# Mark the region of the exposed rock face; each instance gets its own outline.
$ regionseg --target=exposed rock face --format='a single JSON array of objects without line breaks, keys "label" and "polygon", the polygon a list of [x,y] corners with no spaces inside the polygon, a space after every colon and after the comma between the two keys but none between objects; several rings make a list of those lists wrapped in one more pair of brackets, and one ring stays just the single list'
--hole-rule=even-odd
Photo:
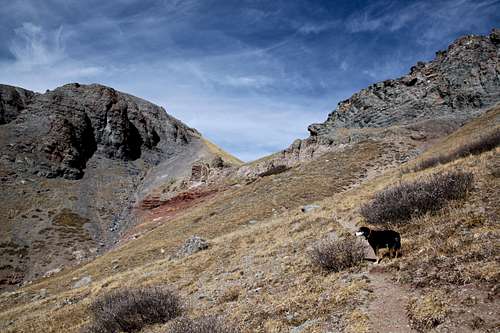
[{"label": "exposed rock face", "polygon": [[100,85],[89,85],[69,84],[38,96],[19,88],[6,89],[10,94],[1,94],[1,105],[5,105],[5,118],[12,121],[19,113],[16,109],[25,109],[17,122],[25,125],[19,129],[35,130],[38,139],[28,142],[34,154],[39,152],[37,158],[41,163],[36,165],[39,174],[48,177],[62,176],[69,179],[77,179],[82,177],[87,162],[96,151],[108,158],[124,160],[135,160],[140,157],[147,162],[154,164],[167,155],[174,153],[176,147],[190,142],[193,137],[198,137],[199,133],[166,114],[165,110],[151,103]]},{"label": "exposed rock face", "polygon": [[308,129],[311,136],[332,135],[340,128],[364,128],[368,127],[377,128],[395,125],[405,125],[431,119],[440,119],[452,118],[465,120],[497,102],[500,98],[500,65],[499,60],[500,30],[494,29],[489,36],[468,36],[460,38],[450,45],[447,50],[437,52],[434,60],[427,63],[420,62],[412,68],[409,74],[395,80],[389,80],[377,83],[355,94],[347,100],[340,102],[336,110],[330,114],[324,123],[310,125]]},{"label": "exposed rock face", "polygon": [[0,125],[8,123],[15,119],[21,111],[21,110],[25,109],[28,104],[35,95],[33,92],[17,87],[5,85],[0,84]]},{"label": "exposed rock face", "polygon": [[303,140],[297,139],[286,149],[254,163],[240,167],[235,174],[240,177],[254,178],[261,174],[267,174],[280,167],[293,167],[304,161],[311,161],[328,152],[339,152],[353,143],[368,140],[385,141],[401,153],[394,157],[394,163],[402,163],[417,155],[426,142],[450,133],[471,118],[482,113],[500,100],[500,65],[499,61],[500,29],[494,29],[489,36],[467,36],[460,38],[450,45],[447,51],[437,52],[435,59],[428,63],[420,62],[412,68],[409,74],[398,79],[376,83],[357,93],[347,100],[340,102],[336,110],[332,112],[324,123],[310,125],[308,129],[311,135]]}]

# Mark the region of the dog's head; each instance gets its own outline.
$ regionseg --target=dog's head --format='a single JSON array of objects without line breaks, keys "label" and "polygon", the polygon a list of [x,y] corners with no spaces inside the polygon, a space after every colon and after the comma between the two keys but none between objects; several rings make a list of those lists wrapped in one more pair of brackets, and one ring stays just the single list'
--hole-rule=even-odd
[{"label": "dog's head", "polygon": [[356,231],[356,236],[364,236],[366,238],[368,237],[370,233],[370,229],[366,227],[362,227],[360,228],[359,229],[357,233]]}]

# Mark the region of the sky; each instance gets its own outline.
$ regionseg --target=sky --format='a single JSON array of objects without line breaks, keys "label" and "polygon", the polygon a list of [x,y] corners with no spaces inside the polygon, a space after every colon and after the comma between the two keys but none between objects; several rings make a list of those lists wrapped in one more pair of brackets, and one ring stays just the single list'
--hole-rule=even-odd
[{"label": "sky", "polygon": [[363,1],[225,0],[0,0],[0,83],[14,85],[41,92],[72,82],[104,84],[163,106],[167,112],[200,131],[207,138],[244,161],[250,161],[285,148],[298,138],[308,137],[307,126],[315,122],[322,122],[340,101],[372,83],[406,74],[414,63],[433,59],[436,51],[444,49],[457,37],[467,34],[488,34],[493,26],[500,27],[500,0],[446,0],[442,1],[368,0]]}]

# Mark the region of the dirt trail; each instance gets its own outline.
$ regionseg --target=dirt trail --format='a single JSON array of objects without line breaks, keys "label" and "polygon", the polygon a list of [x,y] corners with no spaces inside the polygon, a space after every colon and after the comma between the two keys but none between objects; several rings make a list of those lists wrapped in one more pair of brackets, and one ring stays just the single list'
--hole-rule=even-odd
[{"label": "dirt trail", "polygon": [[389,280],[389,276],[383,272],[383,267],[373,267],[370,271],[368,275],[370,279],[370,287],[375,298],[368,306],[368,315],[370,319],[370,332],[383,333],[395,333],[416,332],[410,328],[406,312],[406,306],[408,302],[408,294],[404,289],[393,283]]},{"label": "dirt trail", "polygon": [[[370,320],[370,332],[379,333],[397,333],[416,332],[410,328],[406,310],[409,296],[405,289],[390,280],[390,276],[385,272],[383,261],[382,264],[373,263],[366,275],[370,278],[369,288],[373,291],[374,300],[368,305],[367,314]],[[353,233],[358,229],[353,222],[341,219],[339,222],[343,227]],[[372,259],[376,258],[373,251],[367,243],[366,257]]]}]

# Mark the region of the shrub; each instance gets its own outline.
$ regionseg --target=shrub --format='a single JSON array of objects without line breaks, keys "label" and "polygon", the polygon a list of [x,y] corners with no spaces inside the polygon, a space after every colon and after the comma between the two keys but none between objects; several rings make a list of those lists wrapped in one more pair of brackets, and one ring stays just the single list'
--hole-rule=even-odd
[{"label": "shrub", "polygon": [[206,317],[201,317],[194,320],[187,318],[181,318],[174,321],[167,332],[170,333],[235,333],[239,332],[237,329],[227,324],[219,317],[208,316]]},{"label": "shrub", "polygon": [[472,173],[459,171],[453,171],[446,173],[441,173],[409,183],[404,183],[377,193],[372,201],[362,206],[360,212],[367,222],[371,224],[380,224],[388,222],[397,222],[409,220],[414,216],[422,215],[430,211],[436,211],[443,207],[447,201],[459,199],[464,197],[472,186],[473,181],[473,177]]},{"label": "shrub", "polygon": [[135,332],[140,331],[144,326],[153,324],[164,323],[180,315],[182,311],[181,302],[177,295],[171,291],[163,287],[148,287],[139,289],[118,291],[107,294],[99,298],[92,303],[90,307],[90,311],[93,318],[93,323],[87,329],[88,333]]},{"label": "shrub", "polygon": [[423,160],[418,163],[412,168],[403,170],[404,172],[417,171],[423,170],[434,166],[438,164],[444,164],[465,156],[472,155],[476,155],[491,150],[500,145],[500,130],[497,129],[469,143],[464,144],[458,147],[448,154],[436,155]]},{"label": "shrub", "polygon": [[312,262],[326,271],[331,271],[336,272],[358,265],[364,258],[364,246],[358,239],[351,237],[335,240],[330,238],[322,240],[315,244],[310,254]]}]

